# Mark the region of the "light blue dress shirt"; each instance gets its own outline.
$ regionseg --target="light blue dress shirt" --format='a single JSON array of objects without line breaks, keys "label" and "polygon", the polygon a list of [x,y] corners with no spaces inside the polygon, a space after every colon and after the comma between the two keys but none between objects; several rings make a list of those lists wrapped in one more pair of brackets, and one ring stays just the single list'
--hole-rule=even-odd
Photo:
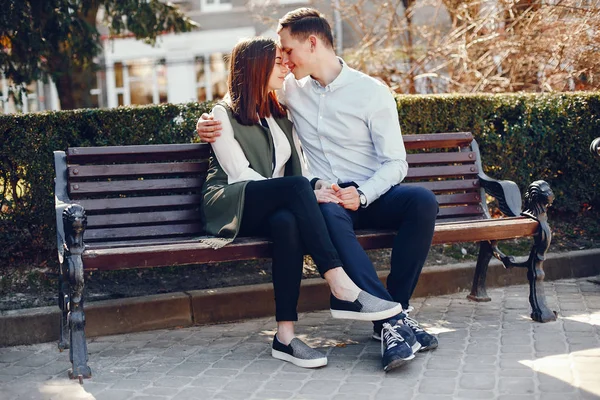
[{"label": "light blue dress shirt", "polygon": [[408,168],[405,149],[399,124],[396,102],[389,88],[379,81],[361,72],[348,67],[341,58],[342,70],[335,80],[325,87],[309,76],[301,80],[295,80],[292,74],[287,75],[280,98],[288,108],[302,147],[310,172],[314,176],[331,182],[344,183],[354,181],[365,195],[369,205],[393,186],[401,182],[407,174]]}]

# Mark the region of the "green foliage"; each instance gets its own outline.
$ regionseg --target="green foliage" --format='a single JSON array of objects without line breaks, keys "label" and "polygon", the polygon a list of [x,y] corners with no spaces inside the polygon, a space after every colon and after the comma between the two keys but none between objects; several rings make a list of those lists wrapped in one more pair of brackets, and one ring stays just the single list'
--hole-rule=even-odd
[{"label": "green foliage", "polygon": [[[589,153],[589,144],[600,133],[600,93],[575,93],[548,95],[463,95],[401,96],[397,97],[399,118],[404,134],[467,131],[473,132],[480,146],[486,174],[494,178],[514,180],[523,192],[534,179],[546,179],[556,194],[552,213],[573,214],[590,207],[600,208],[600,191],[597,184],[600,173],[600,162]],[[75,146],[94,146],[189,142],[195,139],[195,123],[200,114],[211,108],[209,103],[183,105],[166,105],[120,108],[105,110],[93,109],[0,116],[0,249],[0,268],[9,263],[25,263],[37,265],[46,262],[55,263],[55,235],[53,151]]]},{"label": "green foliage", "polygon": [[75,146],[103,146],[129,144],[189,143],[196,137],[195,124],[201,113],[209,110],[210,103],[190,103],[186,105],[170,105],[119,108],[110,110],[84,109],[69,111],[34,113],[19,115],[0,115],[0,192],[2,196],[0,200],[0,269],[3,265],[18,263],[38,264],[48,260],[55,260],[56,236],[55,232],[53,151]]},{"label": "green foliage", "polygon": [[485,173],[494,178],[515,181],[523,192],[532,181],[542,178],[549,183],[556,197],[552,212],[575,213],[589,206],[600,207],[600,163],[589,151],[590,144],[595,137],[600,136],[600,94],[589,92],[546,94],[399,96],[397,100],[401,126],[404,134],[419,134],[423,133],[469,131],[473,133],[480,146]]}]

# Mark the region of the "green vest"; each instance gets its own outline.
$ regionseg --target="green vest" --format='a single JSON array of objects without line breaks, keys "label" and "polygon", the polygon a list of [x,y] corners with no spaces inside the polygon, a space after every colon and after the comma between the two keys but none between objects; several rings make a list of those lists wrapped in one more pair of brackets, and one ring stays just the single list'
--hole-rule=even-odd
[{"label": "green vest", "polygon": [[[239,231],[243,215],[245,192],[246,185],[249,181],[238,182],[233,184],[228,184],[227,175],[220,165],[216,157],[212,155],[209,160],[209,167],[206,180],[203,187],[203,212],[206,234],[232,239],[236,237]],[[272,178],[272,165],[274,149],[273,139],[269,129],[264,127],[260,124],[249,126],[242,125],[235,119],[229,106],[225,103],[218,103],[226,108],[233,129],[234,137],[240,145],[251,168],[266,178]],[[301,166],[293,141],[291,121],[285,118],[273,118],[285,134],[291,147],[291,156],[285,166],[285,176],[302,175]]]}]

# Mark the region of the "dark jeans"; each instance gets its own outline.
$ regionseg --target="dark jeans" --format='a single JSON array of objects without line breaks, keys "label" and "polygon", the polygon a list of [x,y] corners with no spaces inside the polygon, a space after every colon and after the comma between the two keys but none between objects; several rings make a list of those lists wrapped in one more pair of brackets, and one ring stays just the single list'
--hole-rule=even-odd
[{"label": "dark jeans", "polygon": [[[435,196],[431,191],[418,187],[405,186],[401,184],[393,187],[386,193],[366,208],[360,208],[356,211],[347,210],[339,205],[331,203],[319,204],[329,230],[331,238],[340,255],[345,270],[351,279],[362,289],[375,296],[400,303],[406,308],[413,293],[431,245],[438,208]],[[354,230],[362,228],[386,228],[399,230],[393,242],[391,261],[391,270],[387,280],[387,290],[379,279],[373,265],[357,239]],[[384,321],[377,321],[374,328],[379,330]]]},{"label": "dark jeans", "polygon": [[284,177],[260,181],[249,182],[246,187],[244,208],[240,231],[241,236],[254,235],[269,236],[273,241],[272,274],[275,296],[277,321],[297,321],[297,308],[305,250],[310,254],[322,276],[330,269],[342,266],[339,255],[333,245],[309,181],[303,177]]}]

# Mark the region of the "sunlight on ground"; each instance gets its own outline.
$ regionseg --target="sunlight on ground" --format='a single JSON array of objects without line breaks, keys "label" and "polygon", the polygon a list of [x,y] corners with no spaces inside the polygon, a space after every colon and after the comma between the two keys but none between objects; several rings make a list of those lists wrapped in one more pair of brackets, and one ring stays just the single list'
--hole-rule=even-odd
[{"label": "sunlight on ground", "polygon": [[571,316],[567,317],[563,317],[563,319],[577,322],[584,323],[590,325],[600,326],[600,311],[597,311],[597,312],[581,314]]},{"label": "sunlight on ground", "polygon": [[[39,391],[45,398],[56,399],[67,399],[95,400],[95,398],[92,394],[87,392],[84,385],[80,385],[77,380],[63,379],[58,379],[56,380],[47,381],[39,385]],[[64,390],[68,387],[68,392]]]},{"label": "sunlight on ground", "polygon": [[519,363],[528,367],[542,374],[572,386],[577,387],[596,396],[600,396],[600,388],[597,383],[599,374],[598,370],[600,365],[600,347],[577,351],[571,353],[554,355],[532,360],[520,360]]}]

